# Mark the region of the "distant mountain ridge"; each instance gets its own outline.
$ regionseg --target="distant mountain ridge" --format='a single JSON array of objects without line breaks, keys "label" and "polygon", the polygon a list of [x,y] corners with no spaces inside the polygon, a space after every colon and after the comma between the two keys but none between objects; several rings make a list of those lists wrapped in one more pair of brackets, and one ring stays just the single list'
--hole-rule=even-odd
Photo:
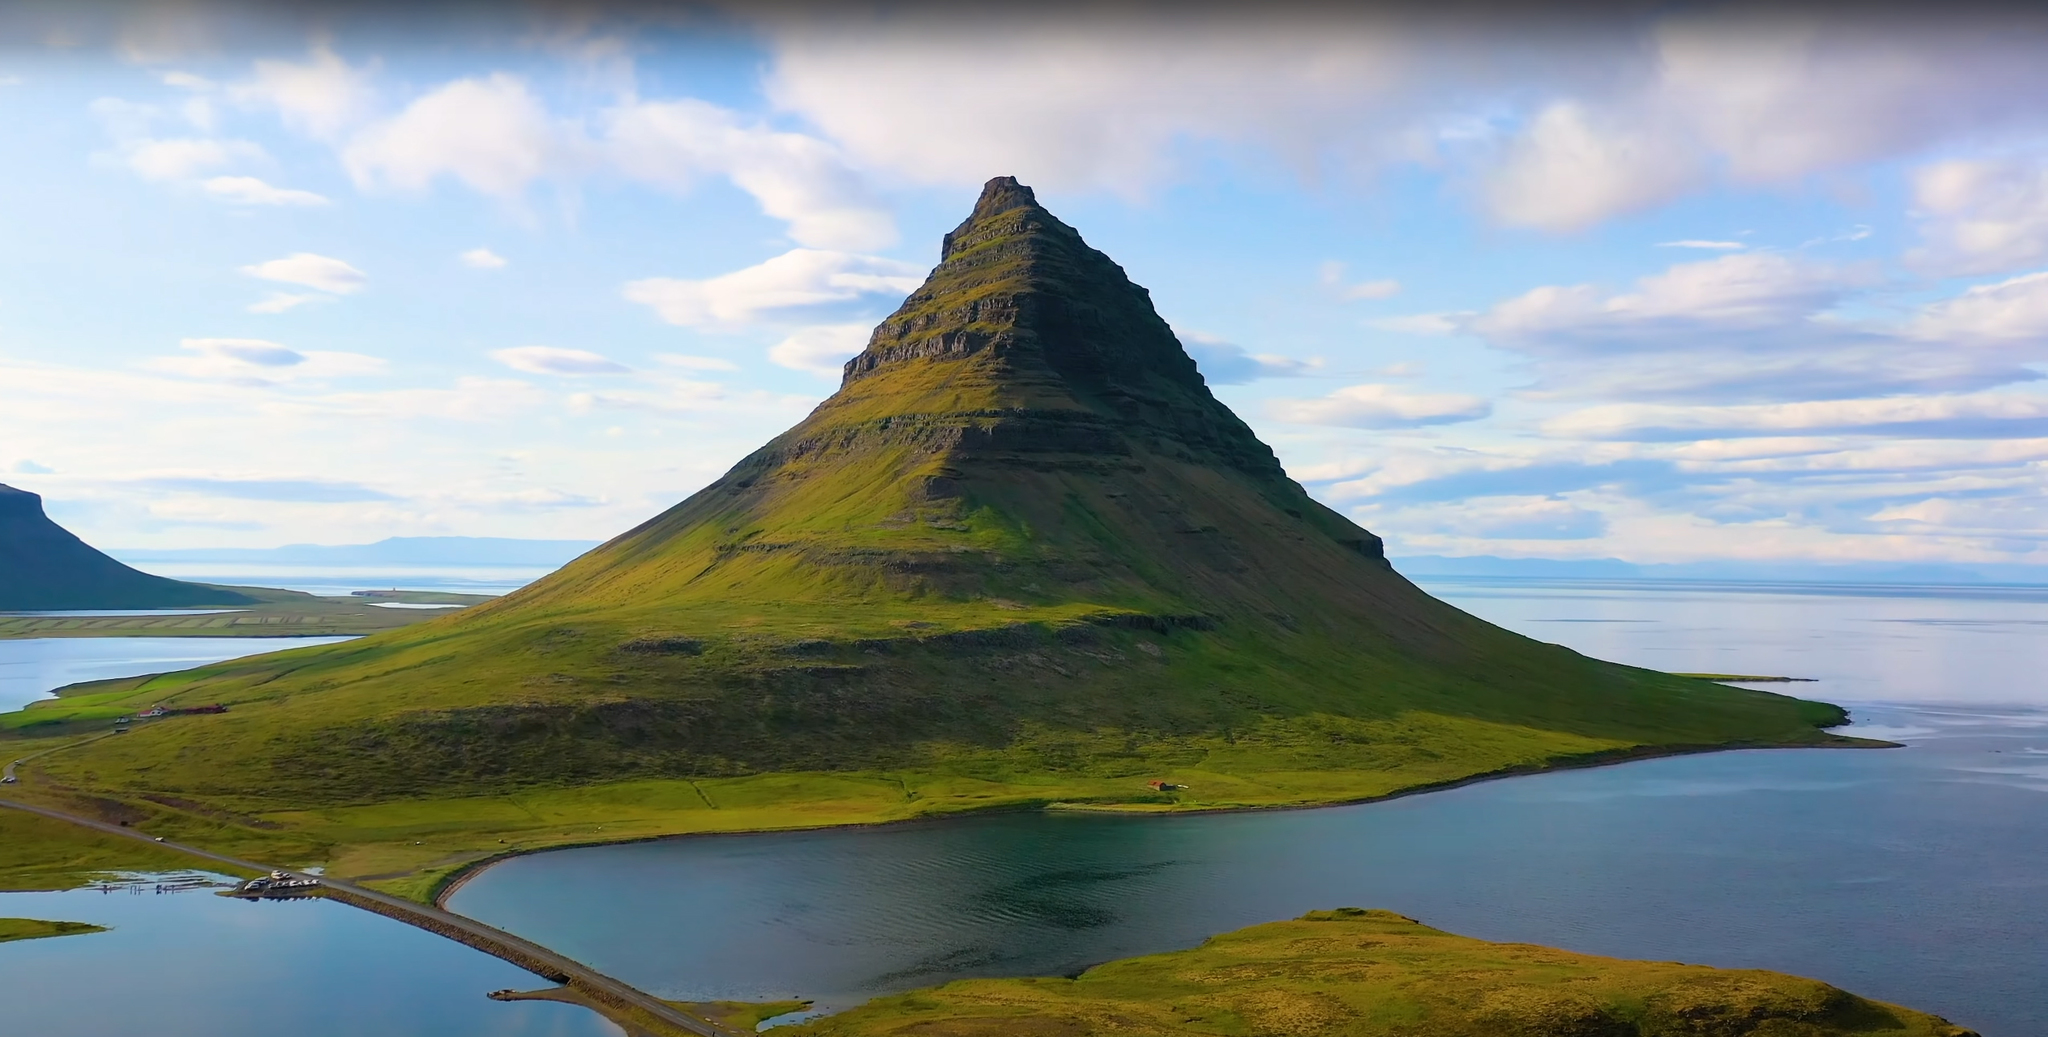
[{"label": "distant mountain ridge", "polygon": [[392,537],[368,544],[338,545],[296,544],[265,548],[116,549],[110,553],[131,563],[197,563],[224,562],[289,565],[325,565],[338,566],[397,565],[556,568],[599,545],[600,541],[448,536]]},{"label": "distant mountain ridge", "polygon": [[1566,579],[1628,579],[1713,581],[1899,584],[1999,584],[2048,585],[2048,566],[1999,564],[1888,562],[1823,562],[1720,560],[1684,563],[1632,563],[1613,558],[1587,559],[1506,558],[1494,556],[1441,556],[1419,555],[1391,559],[1396,569],[1411,578],[1454,577],[1494,577]]},{"label": "distant mountain ridge", "polygon": [[163,578],[138,571],[97,550],[48,518],[39,495],[0,483],[0,610],[128,609],[250,604],[255,599],[226,589]]}]

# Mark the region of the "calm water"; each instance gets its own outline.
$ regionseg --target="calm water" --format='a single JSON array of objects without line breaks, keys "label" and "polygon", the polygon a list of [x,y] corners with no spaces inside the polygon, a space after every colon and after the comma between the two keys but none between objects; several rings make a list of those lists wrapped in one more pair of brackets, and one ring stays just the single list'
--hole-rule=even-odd
[{"label": "calm water", "polygon": [[[1216,931],[1345,903],[1392,908],[1454,931],[1610,954],[1784,969],[1942,1013],[1995,1037],[2048,1034],[2048,654],[2048,590],[1894,589],[1569,583],[1492,585],[1438,580],[1430,589],[1491,620],[1595,654],[1672,670],[1767,672],[1822,678],[1797,691],[1854,703],[1863,732],[1909,742],[1906,750],[1736,752],[1505,781],[1380,804],[1313,811],[1159,819],[1021,815],[868,830],[683,840],[549,853],[508,861],[464,887],[452,906],[549,944],[655,992],[679,998],[809,996],[832,1006],[963,975],[1066,973],[1107,958],[1187,946]],[[0,914],[72,918],[117,926],[115,933],[0,946],[0,1033],[327,1034],[612,1034],[595,1016],[562,1005],[489,1003],[486,990],[535,984],[510,966],[392,922],[329,904],[243,905],[200,894],[159,896],[0,893]],[[110,982],[148,996],[106,998]]]},{"label": "calm water", "polygon": [[1568,645],[1589,655],[1670,671],[1816,677],[1822,683],[1790,686],[1792,691],[1839,702],[2026,704],[2048,708],[2048,587],[1989,586],[1957,587],[1611,581],[1492,582],[1439,580],[1423,582],[1428,591],[1486,619],[1538,639]]},{"label": "calm water", "polygon": [[255,903],[227,900],[204,890],[157,896],[147,882],[133,892],[0,893],[0,915],[85,921],[111,927],[107,933],[0,944],[0,1034],[40,1037],[276,1037],[458,1037],[617,1037],[619,1030],[583,1008],[542,1002],[496,1003],[484,997],[489,990],[545,985],[522,970],[439,937],[342,905],[320,901]]},{"label": "calm water", "polygon": [[186,637],[74,637],[0,640],[0,711],[14,711],[70,683],[176,670],[250,655],[348,639],[337,637],[222,638]]}]

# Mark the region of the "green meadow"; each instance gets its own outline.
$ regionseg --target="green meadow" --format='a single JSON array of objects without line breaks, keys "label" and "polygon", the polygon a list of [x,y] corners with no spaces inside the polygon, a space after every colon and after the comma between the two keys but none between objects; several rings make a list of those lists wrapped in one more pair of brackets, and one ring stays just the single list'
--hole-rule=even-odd
[{"label": "green meadow", "polygon": [[791,1034],[821,1037],[1150,1037],[1154,1035],[1324,1035],[1336,1037],[1963,1037],[1970,1032],[1920,1012],[1862,998],[1818,981],[1769,972],[1595,957],[1531,945],[1493,943],[1445,933],[1392,913],[1345,908],[1221,934],[1192,950],[1110,962],[1071,979],[1054,977],[955,981],[944,986],[880,998],[853,1010],[791,1028]]}]

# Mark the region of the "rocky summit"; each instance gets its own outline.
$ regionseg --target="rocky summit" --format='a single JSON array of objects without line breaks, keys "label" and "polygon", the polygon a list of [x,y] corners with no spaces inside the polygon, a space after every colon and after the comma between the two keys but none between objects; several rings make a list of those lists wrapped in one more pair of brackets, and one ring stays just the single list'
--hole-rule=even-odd
[{"label": "rocky summit", "polygon": [[137,571],[96,550],[47,517],[40,495],[0,484],[0,611],[159,608],[188,606],[246,604],[253,599],[223,589],[162,578]]},{"label": "rocky summit", "polygon": [[529,587],[486,606],[360,641],[202,669],[138,693],[229,704],[231,710],[96,745],[62,762],[104,790],[263,795],[272,801],[371,800],[647,779],[818,773],[886,774],[911,813],[1050,798],[1177,807],[1338,801],[1495,772],[1638,753],[1733,745],[1824,744],[1844,714],[1831,706],[1606,663],[1504,631],[1429,597],[1388,566],[1377,537],[1308,497],[1248,426],[1217,400],[1142,288],[1011,178],[995,179],[944,243],[940,263],[846,366],[841,387],[805,419],[694,496]]}]

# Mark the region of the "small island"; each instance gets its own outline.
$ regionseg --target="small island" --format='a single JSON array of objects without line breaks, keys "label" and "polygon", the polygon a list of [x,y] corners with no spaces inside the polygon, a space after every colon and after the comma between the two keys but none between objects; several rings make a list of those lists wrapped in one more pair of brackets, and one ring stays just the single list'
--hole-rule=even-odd
[{"label": "small island", "polygon": [[0,943],[44,938],[87,934],[108,931],[103,927],[86,923],[22,918],[0,918]]}]

